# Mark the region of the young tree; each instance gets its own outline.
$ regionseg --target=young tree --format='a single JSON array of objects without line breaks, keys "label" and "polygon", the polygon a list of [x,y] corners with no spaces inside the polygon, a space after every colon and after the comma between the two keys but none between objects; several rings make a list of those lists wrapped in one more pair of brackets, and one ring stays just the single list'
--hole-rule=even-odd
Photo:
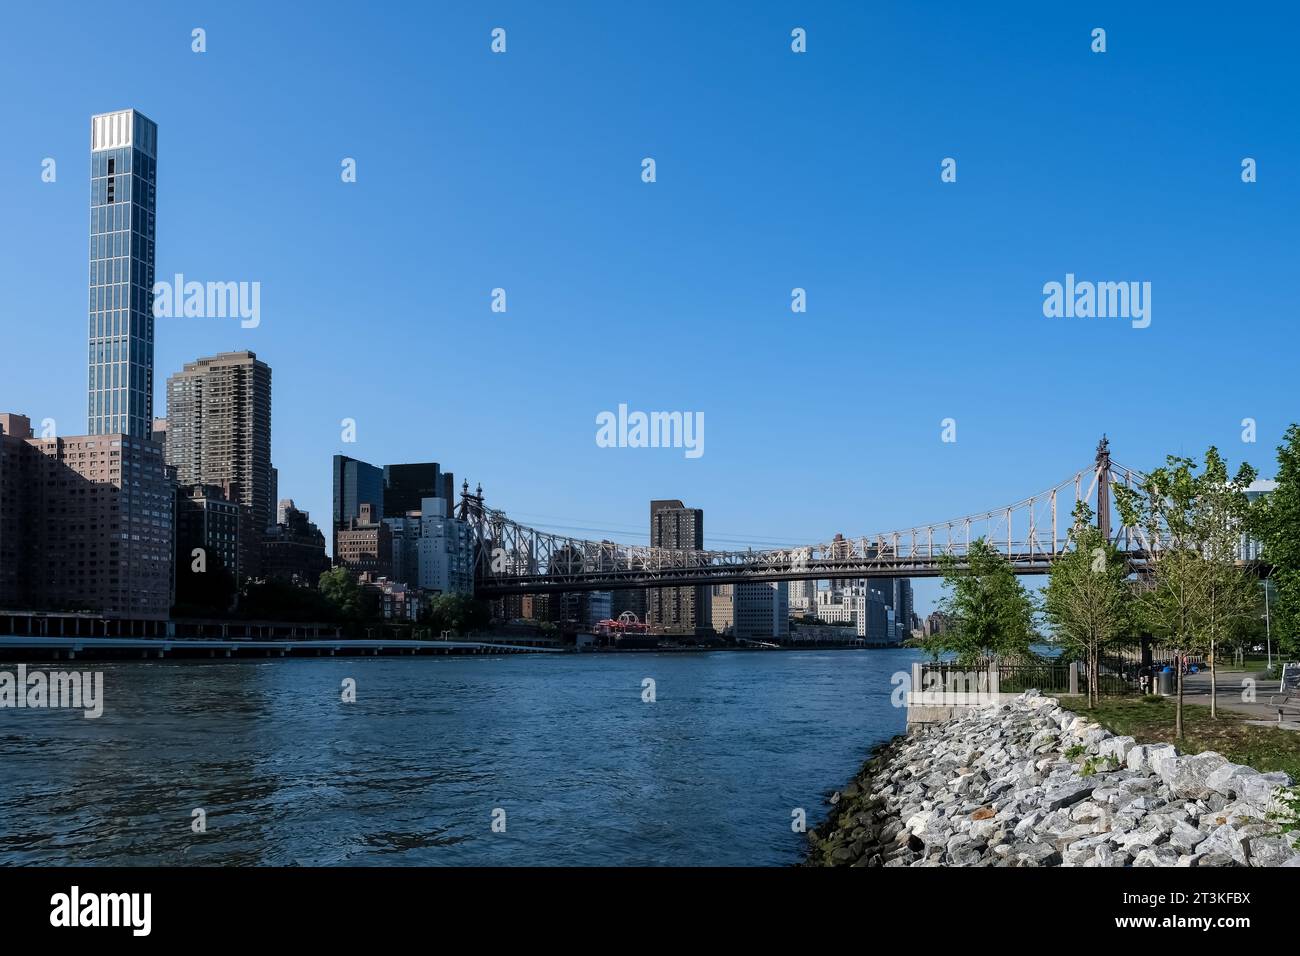
[{"label": "young tree", "polygon": [[939,610],[948,618],[948,627],[928,640],[924,646],[933,653],[952,651],[957,653],[961,663],[968,664],[985,655],[996,654],[1009,657],[1026,657],[1031,655],[1029,646],[1036,636],[1033,624],[1034,605],[1028,593],[1016,578],[1009,562],[982,538],[971,543],[965,567],[950,555],[944,558],[944,589],[950,593],[940,602]]},{"label": "young tree", "polygon": [[1207,453],[1197,514],[1200,526],[1201,550],[1209,564],[1200,644],[1208,650],[1211,674],[1211,717],[1217,717],[1217,667],[1219,650],[1240,632],[1245,621],[1253,611],[1256,583],[1245,569],[1237,564],[1242,536],[1248,529],[1251,508],[1246,490],[1256,477],[1254,469],[1244,463],[1230,480],[1226,463],[1213,447]]},{"label": "young tree", "polygon": [[1132,594],[1126,562],[1092,522],[1094,512],[1085,501],[1076,505],[1071,537],[1075,546],[1052,565],[1043,602],[1044,614],[1059,643],[1085,657],[1087,675],[1089,708],[1095,707],[1099,694],[1100,655],[1103,648],[1130,633],[1134,624]]},{"label": "young tree", "polygon": [[[1247,464],[1230,480],[1225,462],[1213,446],[1207,451],[1203,470],[1193,459],[1170,455],[1165,466],[1150,473],[1143,490],[1116,486],[1116,501],[1125,524],[1142,532],[1149,566],[1136,587],[1136,609],[1142,620],[1171,644],[1178,658],[1175,736],[1183,737],[1184,680],[1182,663],[1189,651],[1205,648],[1211,653],[1213,683],[1213,654],[1216,639],[1237,616],[1229,595],[1235,593],[1228,569],[1234,568],[1235,543],[1244,529],[1246,515],[1244,490],[1255,475]],[[1214,603],[1218,603],[1214,626],[1208,623]]]},{"label": "young tree", "polygon": [[1294,657],[1300,655],[1300,425],[1292,424],[1286,432],[1284,442],[1278,449],[1277,490],[1255,501],[1252,518],[1254,533],[1262,545],[1263,559],[1271,567],[1270,614],[1272,632],[1278,635],[1282,651]]}]

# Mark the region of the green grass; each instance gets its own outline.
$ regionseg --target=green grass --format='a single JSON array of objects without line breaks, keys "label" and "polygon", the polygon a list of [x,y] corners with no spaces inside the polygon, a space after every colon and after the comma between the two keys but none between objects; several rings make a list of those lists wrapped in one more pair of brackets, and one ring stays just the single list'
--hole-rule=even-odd
[{"label": "green grass", "polygon": [[1244,764],[1265,772],[1281,769],[1300,781],[1300,732],[1246,724],[1245,718],[1222,711],[1217,719],[1210,719],[1208,707],[1184,704],[1184,737],[1180,740],[1174,738],[1175,705],[1171,699],[1155,697],[1102,697],[1094,710],[1088,710],[1086,699],[1080,696],[1055,695],[1065,708],[1096,721],[1115,734],[1133,736],[1139,744],[1158,743],[1174,743],[1181,752],[1192,754],[1210,750],[1220,753],[1234,763]]}]

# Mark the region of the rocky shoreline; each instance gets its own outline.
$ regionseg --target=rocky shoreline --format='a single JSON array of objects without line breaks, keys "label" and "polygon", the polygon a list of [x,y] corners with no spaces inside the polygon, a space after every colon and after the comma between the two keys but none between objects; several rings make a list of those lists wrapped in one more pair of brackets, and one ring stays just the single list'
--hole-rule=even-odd
[{"label": "rocky shoreline", "polygon": [[1181,756],[1173,745],[1139,745],[1061,707],[1055,699],[1030,691],[1009,702],[981,708],[912,735],[899,737],[877,750],[855,779],[831,797],[830,819],[809,834],[808,866],[1300,866],[1300,845],[1268,819],[1277,788],[1293,784],[1285,773],[1261,773],[1211,752]]}]

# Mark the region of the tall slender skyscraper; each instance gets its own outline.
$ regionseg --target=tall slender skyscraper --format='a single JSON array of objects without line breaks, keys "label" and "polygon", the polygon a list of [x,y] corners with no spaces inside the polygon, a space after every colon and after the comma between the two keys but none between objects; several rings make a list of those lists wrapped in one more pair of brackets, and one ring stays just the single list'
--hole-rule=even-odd
[{"label": "tall slender skyscraper", "polygon": [[88,359],[88,432],[92,435],[121,433],[146,440],[151,438],[154,342],[153,292],[155,261],[156,153],[157,125],[135,109],[92,116],[91,123],[91,176],[89,234]]}]

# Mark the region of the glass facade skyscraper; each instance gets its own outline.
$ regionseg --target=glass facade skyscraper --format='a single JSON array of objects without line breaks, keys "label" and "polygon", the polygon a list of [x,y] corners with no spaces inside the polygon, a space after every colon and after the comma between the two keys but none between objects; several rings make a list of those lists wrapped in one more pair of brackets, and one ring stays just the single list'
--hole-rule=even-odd
[{"label": "glass facade skyscraper", "polygon": [[156,124],[134,109],[92,116],[91,123],[91,162],[88,335],[88,431],[91,435],[122,433],[147,440],[151,438],[154,341],[153,290],[155,278]]}]

